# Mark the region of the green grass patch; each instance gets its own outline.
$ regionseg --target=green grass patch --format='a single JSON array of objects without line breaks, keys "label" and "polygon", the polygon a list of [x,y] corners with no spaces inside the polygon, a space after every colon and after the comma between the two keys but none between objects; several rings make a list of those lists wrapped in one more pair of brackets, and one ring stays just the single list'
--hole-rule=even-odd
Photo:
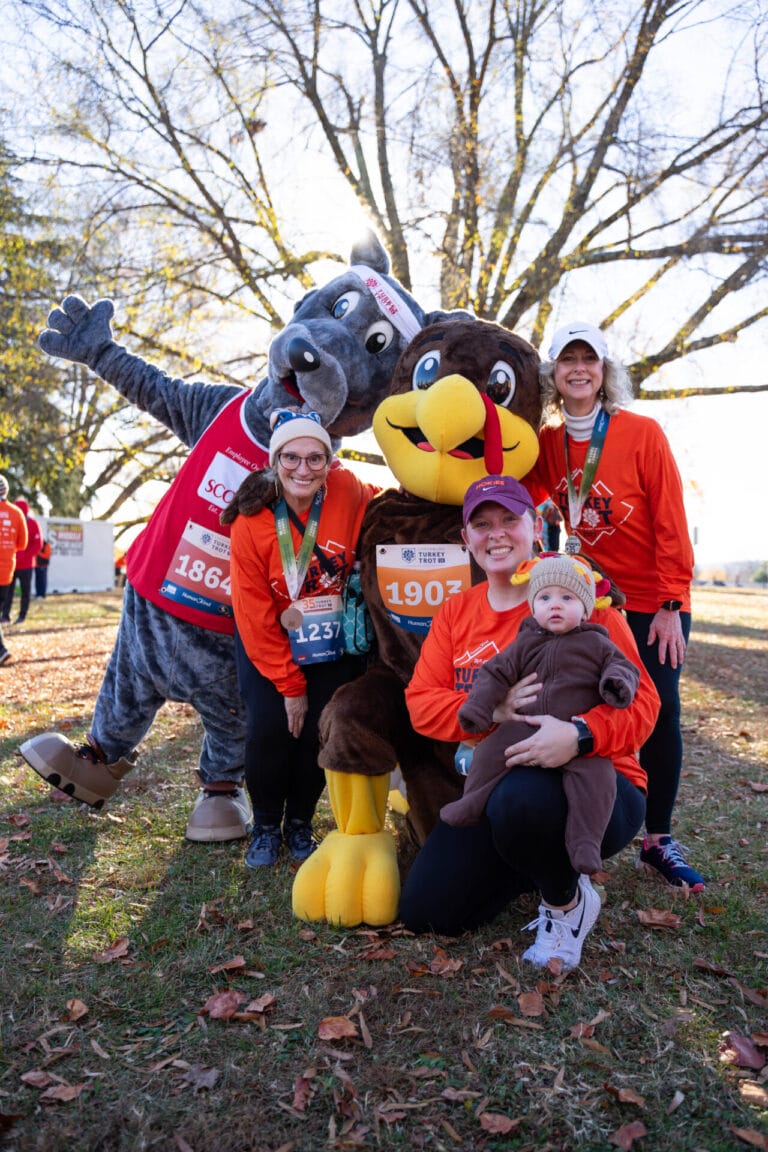
[{"label": "green grass patch", "polygon": [[[183,840],[200,734],[195,715],[183,705],[164,707],[142,749],[141,761],[102,815],[52,798],[49,790],[15,755],[19,742],[56,724],[75,741],[85,732],[119,614],[120,595],[52,597],[7,635],[14,659],[0,671],[0,982],[0,1132],[12,1152],[153,1149],[201,1152],[340,1149],[606,1150],[631,1123],[644,1125],[631,1146],[644,1152],[716,1152],[751,1146],[734,1130],[751,1131],[768,1146],[767,1071],[721,1061],[724,1032],[763,1038],[768,1030],[768,883],[766,787],[768,783],[768,595],[751,591],[699,588],[683,693],[686,758],[675,833],[712,882],[701,899],[686,900],[637,871],[631,849],[609,863],[605,905],[578,972],[555,981],[519,963],[536,902],[522,899],[487,929],[456,941],[407,935],[402,929],[345,931],[295,922],[289,909],[293,872],[287,863],[254,873],[243,868],[244,844],[197,846]],[[239,992],[241,1018],[217,1019],[202,1011],[211,996]],[[350,1018],[356,1033],[347,1039],[322,1039],[319,1024],[330,1016]],[[639,911],[674,913],[674,927],[644,927]],[[318,820],[322,832],[333,826],[324,802]]]}]

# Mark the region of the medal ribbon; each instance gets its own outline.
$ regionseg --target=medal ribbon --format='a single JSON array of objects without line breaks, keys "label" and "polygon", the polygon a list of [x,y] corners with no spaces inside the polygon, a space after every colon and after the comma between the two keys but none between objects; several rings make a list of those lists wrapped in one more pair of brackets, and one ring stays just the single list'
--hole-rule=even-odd
[{"label": "medal ribbon", "polygon": [[292,601],[297,600],[305,579],[316,540],[323,499],[322,488],[316,492],[313,499],[307,524],[298,554],[294,552],[286,502],[283,498],[276,504],[274,512],[277,536],[288,593]]},{"label": "medal ribbon", "polygon": [[578,493],[573,482],[568,453],[568,432],[564,429],[564,440],[568,494],[569,526],[572,533],[580,524],[584,501],[595,477],[603,448],[611,416],[604,409],[600,407],[592,432],[586,456]]}]

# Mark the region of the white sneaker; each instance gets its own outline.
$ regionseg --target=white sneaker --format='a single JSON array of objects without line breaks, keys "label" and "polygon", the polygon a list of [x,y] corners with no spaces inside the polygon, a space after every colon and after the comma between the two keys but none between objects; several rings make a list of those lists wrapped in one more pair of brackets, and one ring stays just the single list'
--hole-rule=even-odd
[{"label": "white sneaker", "polygon": [[601,905],[600,898],[586,875],[580,875],[578,882],[579,901],[574,908],[566,912],[540,904],[538,917],[523,930],[537,929],[536,941],[523,954],[522,959],[538,967],[545,967],[550,959],[562,959],[564,972],[579,966],[584,941],[597,920]]}]

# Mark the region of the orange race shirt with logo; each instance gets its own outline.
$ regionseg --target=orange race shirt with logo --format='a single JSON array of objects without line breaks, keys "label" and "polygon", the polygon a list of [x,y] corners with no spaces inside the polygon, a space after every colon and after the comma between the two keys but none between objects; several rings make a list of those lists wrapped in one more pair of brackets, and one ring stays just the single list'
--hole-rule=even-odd
[{"label": "orange race shirt with logo", "polygon": [[[581,522],[574,531],[581,541],[581,549],[609,574],[627,598],[626,609],[654,614],[663,602],[671,599],[681,601],[685,611],[689,611],[694,558],[684,509],[682,482],[666,436],[655,420],[622,410],[612,416],[593,483],[585,499]],[[550,495],[559,508],[570,531],[564,438],[565,426],[545,427],[540,432],[540,453],[536,465],[523,481],[535,500]],[[578,492],[589,441],[568,439],[568,451],[574,486]]]},{"label": "orange race shirt with logo", "polygon": [[[530,613],[527,601],[512,609],[496,613],[488,603],[486,584],[480,584],[448,600],[436,615],[425,639],[410,683],[406,691],[406,701],[414,728],[424,735],[440,741],[476,741],[476,736],[464,732],[458,720],[458,713],[480,667],[515,639],[521,623]],[[640,670],[640,680],[634,702],[625,710],[602,704],[583,713],[594,739],[594,753],[612,759],[616,770],[645,791],[647,778],[634,753],[652,732],[658,714],[659,696],[640,660],[632,634],[623,616],[615,608],[595,611],[590,619],[606,628],[612,641]]]},{"label": "orange race shirt with logo", "polygon": [[217,414],[193,448],[141,534],[131,546],[126,555],[126,577],[139,594],[172,615],[215,632],[233,634],[234,626],[231,598],[230,529],[219,524],[219,516],[249,473],[268,464],[268,452],[246,428],[243,409],[250,390],[244,389]]}]

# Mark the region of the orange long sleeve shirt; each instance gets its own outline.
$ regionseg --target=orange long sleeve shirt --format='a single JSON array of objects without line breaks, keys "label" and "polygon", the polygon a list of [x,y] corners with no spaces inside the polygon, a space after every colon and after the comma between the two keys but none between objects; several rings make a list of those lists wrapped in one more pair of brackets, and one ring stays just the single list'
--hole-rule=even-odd
[{"label": "orange long sleeve shirt", "polygon": [[28,531],[25,517],[21,509],[11,502],[3,500],[0,504],[0,586],[9,585],[14,577],[16,562],[16,553],[24,550],[28,543]]},{"label": "orange long sleeve shirt", "polygon": [[[622,410],[611,418],[595,478],[586,497],[579,526],[575,531],[582,543],[582,550],[612,577],[626,597],[628,610],[655,613],[666,600],[681,600],[684,611],[689,611],[694,558],[685,514],[681,478],[666,436],[655,420]],[[540,453],[536,465],[524,480],[536,503],[550,494],[569,526],[564,425],[542,428],[539,439]],[[578,491],[589,442],[568,439],[568,448],[572,477]]]},{"label": "orange long sleeve shirt", "polygon": [[[441,741],[458,741],[477,738],[463,731],[458,719],[458,712],[472,686],[477,669],[516,638],[521,623],[530,613],[527,602],[503,612],[493,610],[487,600],[487,584],[480,584],[447,600],[434,618],[406,692],[406,701],[414,728],[422,734]],[[613,642],[640,670],[640,681],[634,701],[627,709],[617,709],[603,703],[583,714],[594,738],[594,753],[612,759],[616,770],[645,791],[648,780],[635,754],[653,730],[659,709],[658,694],[639,657],[632,634],[622,614],[612,608],[593,612],[591,620],[604,626]]]},{"label": "orange long sleeve shirt", "polygon": [[[284,575],[273,510],[265,509],[253,517],[238,516],[231,529],[231,561],[232,599],[236,626],[249,658],[262,675],[271,680],[280,694],[289,697],[302,696],[307,689],[304,674],[292,658],[288,636],[280,621],[281,614],[291,603]],[[340,594],[354,563],[363,515],[368,503],[379,490],[376,486],[366,484],[344,467],[334,464],[329,473],[318,526],[317,545],[334,565],[334,574],[327,573],[313,554],[300,596]],[[294,552],[298,552],[301,542],[299,531],[290,524]],[[298,518],[306,525],[308,512]]]}]

